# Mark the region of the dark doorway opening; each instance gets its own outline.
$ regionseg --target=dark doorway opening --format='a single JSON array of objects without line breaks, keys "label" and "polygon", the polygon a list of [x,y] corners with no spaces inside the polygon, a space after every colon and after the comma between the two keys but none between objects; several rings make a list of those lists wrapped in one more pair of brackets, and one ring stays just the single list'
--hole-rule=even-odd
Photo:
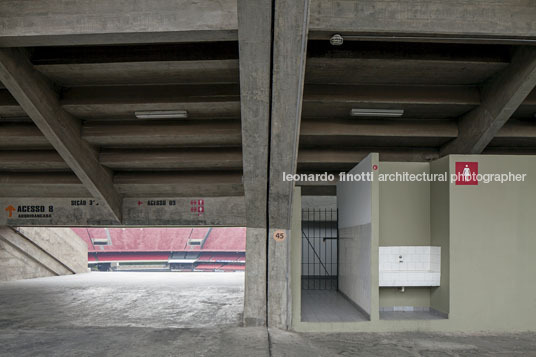
[{"label": "dark doorway opening", "polygon": [[338,290],[338,230],[337,209],[304,209],[302,212],[302,289],[307,290]]}]

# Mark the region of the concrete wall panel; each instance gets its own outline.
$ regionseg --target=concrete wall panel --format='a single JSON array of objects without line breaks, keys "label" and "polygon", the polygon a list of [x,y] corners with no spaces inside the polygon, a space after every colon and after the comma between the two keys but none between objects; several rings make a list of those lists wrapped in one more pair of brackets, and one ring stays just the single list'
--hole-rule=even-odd
[{"label": "concrete wall panel", "polygon": [[[377,242],[373,245],[373,219],[374,207],[373,200],[373,183],[369,181],[342,181],[337,184],[339,224],[339,290],[369,315],[373,315],[372,292],[373,286],[378,284],[373,284],[373,254],[377,254]],[[364,173],[371,173],[375,156],[370,154],[348,173],[354,175]]]},{"label": "concrete wall panel", "polygon": [[29,227],[20,227],[16,229],[35,244],[66,266],[75,273],[82,273],[87,272],[87,257],[88,251],[87,244],[69,228],[51,228]]},{"label": "concrete wall panel", "polygon": [[73,274],[87,272],[87,245],[71,230],[67,228],[62,229],[40,228],[25,228],[18,230],[4,226],[0,230],[0,281]]}]

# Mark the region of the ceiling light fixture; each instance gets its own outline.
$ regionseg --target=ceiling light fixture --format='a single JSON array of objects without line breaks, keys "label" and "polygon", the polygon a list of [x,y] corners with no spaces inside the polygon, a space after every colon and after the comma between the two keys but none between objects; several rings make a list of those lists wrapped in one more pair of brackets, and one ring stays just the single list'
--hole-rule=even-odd
[{"label": "ceiling light fixture", "polygon": [[344,38],[339,34],[335,34],[331,36],[329,40],[331,45],[335,46],[339,46],[343,44],[344,40]]},{"label": "ceiling light fixture", "polygon": [[401,117],[404,113],[404,109],[351,109],[351,116],[360,117]]},{"label": "ceiling light fixture", "polygon": [[188,112],[185,110],[158,110],[156,111],[139,111],[135,112],[136,118],[141,119],[186,119],[188,116]]}]

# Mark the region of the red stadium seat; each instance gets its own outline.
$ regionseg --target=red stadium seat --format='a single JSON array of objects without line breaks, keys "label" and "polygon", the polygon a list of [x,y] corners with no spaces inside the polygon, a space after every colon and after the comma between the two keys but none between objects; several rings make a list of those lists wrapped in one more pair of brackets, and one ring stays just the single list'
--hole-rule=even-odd
[{"label": "red stadium seat", "polygon": [[[88,260],[92,262],[157,261],[168,261],[170,257],[190,254],[193,260],[207,263],[198,265],[199,269],[213,270],[221,267],[224,263],[245,261],[245,251],[246,229],[242,228],[179,228],[109,228],[108,232],[103,228],[71,228],[74,232],[84,240],[88,246]],[[188,241],[202,241],[206,236],[203,245],[189,245]],[[101,244],[95,244],[96,240]]]}]

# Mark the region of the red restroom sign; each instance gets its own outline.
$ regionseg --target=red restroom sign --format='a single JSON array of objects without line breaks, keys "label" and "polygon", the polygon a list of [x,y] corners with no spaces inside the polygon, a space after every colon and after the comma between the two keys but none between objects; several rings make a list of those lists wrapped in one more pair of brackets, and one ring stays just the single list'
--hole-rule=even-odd
[{"label": "red restroom sign", "polygon": [[478,185],[477,174],[478,176],[478,162],[455,162],[456,180],[456,185]]}]

